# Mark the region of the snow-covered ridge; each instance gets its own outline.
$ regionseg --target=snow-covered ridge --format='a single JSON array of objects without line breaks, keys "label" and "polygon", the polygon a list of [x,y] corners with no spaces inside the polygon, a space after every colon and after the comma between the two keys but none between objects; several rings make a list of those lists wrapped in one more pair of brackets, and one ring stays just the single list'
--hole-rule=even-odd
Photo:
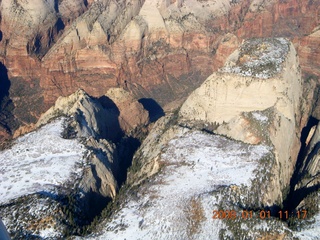
[{"label": "snow-covered ridge", "polygon": [[106,229],[99,235],[95,235],[91,239],[187,239],[191,237],[188,231],[188,217],[186,213],[190,200],[195,199],[202,205],[204,217],[203,221],[199,223],[198,230],[192,234],[195,239],[219,239],[218,232],[225,224],[219,220],[212,221],[212,211],[217,208],[219,194],[211,194],[221,187],[246,185],[250,187],[251,179],[255,177],[254,171],[259,165],[259,160],[270,152],[269,147],[261,145],[251,145],[233,141],[217,135],[210,135],[195,131],[190,131],[170,141],[161,156],[162,169],[159,174],[152,178],[145,184],[140,187],[135,197],[130,197],[118,213],[102,228]]},{"label": "snow-covered ridge", "polygon": [[84,147],[77,139],[63,139],[60,135],[63,129],[62,124],[65,118],[59,118],[35,131],[16,139],[12,148],[0,152],[0,203],[5,203],[21,196],[41,192],[49,191],[55,186],[61,185],[70,178],[71,175],[77,175],[81,173],[82,169],[81,167],[83,159]]},{"label": "snow-covered ridge", "polygon": [[238,74],[242,76],[251,76],[259,78],[266,79],[272,77],[281,72],[282,68],[282,64],[285,60],[285,56],[286,57],[289,50],[289,41],[283,38],[273,38],[267,39],[256,38],[254,39],[246,40],[242,45],[234,61],[229,61],[222,70],[222,72],[233,73]]}]

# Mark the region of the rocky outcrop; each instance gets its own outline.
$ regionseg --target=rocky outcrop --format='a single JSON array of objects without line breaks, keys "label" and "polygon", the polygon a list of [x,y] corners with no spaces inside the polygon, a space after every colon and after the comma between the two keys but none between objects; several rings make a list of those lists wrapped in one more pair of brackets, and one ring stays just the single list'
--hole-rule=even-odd
[{"label": "rocky outcrop", "polygon": [[[94,149],[89,153],[88,158],[94,168],[86,170],[87,177],[84,181],[84,189],[88,192],[93,191],[105,196],[115,197],[117,189],[117,178],[119,174],[119,168],[120,164],[115,146],[112,141],[118,142],[122,136],[133,134],[137,129],[147,125],[149,120],[148,113],[138,101],[128,92],[119,88],[115,88],[108,91],[104,96],[99,99],[94,99],[85,92],[80,89],[70,96],[58,98],[55,105],[42,115],[35,127],[38,127],[47,123],[52,119],[58,116],[65,115],[71,118],[66,124],[67,131],[65,132],[66,136],[71,135],[75,135],[80,138],[86,138],[85,144],[90,149]],[[109,142],[103,139],[111,140]],[[99,153],[101,150],[104,154]]]},{"label": "rocky outcrop", "polygon": [[169,141],[175,137],[179,137],[188,130],[177,126],[177,114],[170,114],[159,119],[152,127],[149,133],[142,143],[138,150],[135,154],[132,161],[132,165],[129,171],[128,175],[127,184],[134,186],[140,184],[144,180],[158,173],[162,167],[161,156],[165,147],[166,147]]},{"label": "rocky outcrop", "polygon": [[40,0],[30,0],[28,1],[7,1],[1,3],[1,16],[0,59],[8,69],[11,85],[10,94],[16,107],[14,114],[20,125],[38,121],[38,117],[62,95],[67,96],[81,87],[93,96],[102,96],[111,87],[124,86],[137,97],[152,97],[163,106],[175,100],[185,97],[198,86],[215,70],[223,65],[226,58],[237,46],[242,39],[253,37],[285,36],[293,39],[300,55],[303,71],[317,75],[317,32],[315,28],[318,24],[317,14],[319,7],[314,1],[267,1],[263,0],[253,1],[183,1],[120,1],[116,3],[112,1],[73,1],[69,0],[59,1],[55,4]]},{"label": "rocky outcrop", "polygon": [[127,91],[121,88],[110,88],[104,96],[112,101],[116,106],[119,112],[118,121],[119,119],[120,128],[126,133],[124,134],[130,135],[133,131],[139,127],[145,127],[149,122],[149,114],[133,95]]},{"label": "rocky outcrop", "polygon": [[[244,42],[241,47],[232,54],[221,71],[212,75],[203,83],[201,87],[194,91],[182,106],[180,110],[180,115],[185,123],[189,124],[193,122],[199,121],[216,126],[214,132],[228,136],[232,138],[253,144],[262,143],[272,146],[274,150],[275,158],[269,167],[274,174],[269,180],[270,191],[265,195],[264,204],[271,205],[279,200],[283,201],[281,189],[288,187],[294,170],[300,144],[299,140],[301,111],[302,87],[301,75],[298,68],[299,64],[293,45],[284,39],[255,39]],[[270,189],[280,189],[276,191]]]},{"label": "rocky outcrop", "polygon": [[313,76],[319,79],[320,73],[319,67],[316,62],[318,61],[320,54],[319,48],[320,40],[319,41],[320,35],[320,29],[319,31],[320,26],[317,26],[311,33],[311,34],[300,39],[300,40],[297,44],[297,48],[300,60],[300,64],[307,78],[309,77],[309,78]]},{"label": "rocky outcrop", "polygon": [[85,194],[84,203],[84,209],[90,208],[101,205],[101,207],[93,211],[88,211],[89,215],[93,216],[98,213],[105,204],[106,200],[103,198],[115,198],[118,187],[116,176],[119,174],[119,163],[116,147],[113,143],[103,139],[113,139],[121,134],[121,129],[116,125],[117,121],[117,116],[113,113],[103,108],[99,101],[91,97],[80,89],[73,94],[67,97],[61,97],[57,100],[55,105],[42,115],[36,125],[36,128],[46,124],[53,119],[59,116],[66,116],[69,118],[65,122],[64,131],[61,135],[65,138],[74,138],[76,137],[85,139],[83,142],[88,150],[86,159],[88,166],[84,170],[84,176],[80,183],[80,187]]}]

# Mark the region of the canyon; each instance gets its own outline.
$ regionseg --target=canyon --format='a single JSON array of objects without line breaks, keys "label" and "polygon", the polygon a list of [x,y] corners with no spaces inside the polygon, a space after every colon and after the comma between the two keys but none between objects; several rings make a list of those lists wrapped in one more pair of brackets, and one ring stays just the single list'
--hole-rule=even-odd
[{"label": "canyon", "polygon": [[[25,238],[56,239],[70,237],[77,239],[241,239],[316,239],[320,230],[319,126],[320,112],[319,101],[320,51],[320,3],[316,0],[200,0],[75,0],[12,0],[0,1],[0,173],[0,215],[12,238]],[[237,212],[235,219],[223,214],[215,219],[211,214],[216,210]],[[256,218],[242,219],[245,211],[255,214]],[[303,220],[296,216],[303,211],[309,212]],[[290,216],[284,219],[278,213],[289,212]]]},{"label": "canyon", "polygon": [[309,78],[318,83],[319,71],[319,5],[317,1],[267,1],[263,0],[247,1],[229,1],[225,0],[213,1],[141,1],[76,1],[66,0],[49,3],[41,0],[15,1],[1,1],[0,39],[1,85],[6,86],[1,91],[1,112],[7,113],[1,119],[1,138],[6,139],[13,135],[18,128],[36,122],[42,113],[52,106],[59,96],[66,96],[81,88],[94,97],[103,96],[110,87],[124,87],[139,98],[152,98],[164,108],[169,110],[196,88],[214,71],[223,66],[225,60],[239,45],[243,39],[255,37],[286,37],[293,41],[299,57],[303,76]]}]

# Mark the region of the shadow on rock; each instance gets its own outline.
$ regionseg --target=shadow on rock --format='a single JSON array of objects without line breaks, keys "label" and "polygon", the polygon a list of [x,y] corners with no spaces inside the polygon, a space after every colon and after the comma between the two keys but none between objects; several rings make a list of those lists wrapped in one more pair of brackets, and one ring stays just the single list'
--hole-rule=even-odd
[{"label": "shadow on rock", "polygon": [[165,116],[165,114],[162,108],[154,99],[150,98],[142,98],[140,99],[139,100],[139,104],[140,102],[143,106],[149,113],[150,122],[154,122],[156,121],[163,116]]},{"label": "shadow on rock", "polygon": [[14,106],[12,101],[9,96],[9,90],[11,86],[11,83],[8,77],[8,72],[6,67],[0,61],[0,142],[1,142],[9,137],[12,133],[15,128],[17,128],[17,124],[14,118],[13,114]]},{"label": "shadow on rock", "polygon": [[124,137],[124,133],[120,126],[119,119],[120,112],[117,106],[111,99],[106,96],[101,96],[101,97],[97,99],[102,106],[107,112],[107,116],[105,116],[105,133],[101,137],[112,141],[113,142],[118,142]]}]

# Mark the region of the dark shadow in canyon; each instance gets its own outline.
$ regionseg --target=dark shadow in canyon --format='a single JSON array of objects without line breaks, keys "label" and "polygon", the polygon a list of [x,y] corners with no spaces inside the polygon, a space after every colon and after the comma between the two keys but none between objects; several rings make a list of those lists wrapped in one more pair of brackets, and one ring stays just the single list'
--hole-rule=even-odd
[{"label": "dark shadow in canyon", "polygon": [[119,164],[114,174],[117,180],[119,186],[120,188],[127,178],[127,172],[129,168],[132,164],[133,155],[141,145],[141,134],[138,128],[138,131],[133,133],[127,136],[122,129],[119,120],[120,112],[117,106],[111,99],[106,96],[101,96],[98,100],[102,106],[107,112],[108,116],[107,117],[107,126],[106,133],[103,137],[117,145],[117,152],[119,160]]},{"label": "dark shadow in canyon", "polygon": [[150,122],[154,122],[156,121],[163,116],[165,116],[165,114],[162,108],[154,99],[150,98],[141,98],[140,100],[139,98],[139,103],[141,103],[145,109],[149,112],[149,116]]},{"label": "dark shadow in canyon", "polygon": [[118,182],[119,186],[121,186],[125,183],[127,179],[127,175],[129,167],[131,167],[134,154],[138,149],[140,147],[141,143],[140,139],[132,136],[127,136],[122,139],[122,140],[118,146],[118,150],[119,158],[121,159],[120,166],[120,173],[118,177]]},{"label": "dark shadow in canyon", "polygon": [[120,112],[117,106],[109,97],[105,96],[101,96],[98,100],[104,109],[110,110],[119,116]]},{"label": "dark shadow in canyon", "polygon": [[297,184],[302,180],[305,174],[303,170],[304,166],[306,165],[306,161],[310,161],[311,153],[310,156],[306,156],[308,151],[308,147],[306,143],[307,138],[312,127],[317,125],[319,121],[315,117],[310,116],[307,124],[302,130],[300,139],[301,145],[299,153],[297,159],[295,169],[290,181],[289,191],[286,197],[283,202],[283,208],[291,212],[299,205],[301,201],[311,193],[316,191],[317,187],[313,188],[314,187],[308,188],[303,187],[299,189],[296,189]]},{"label": "dark shadow in canyon", "polygon": [[[47,53],[52,46],[57,41],[59,37],[62,33],[65,28],[65,24],[62,20],[60,16],[57,19],[53,26],[45,30],[39,31],[34,35],[34,37],[29,40],[26,47],[27,49],[28,54],[32,56],[36,56],[39,60]],[[58,0],[56,0],[55,3],[55,9],[58,14],[59,15],[58,2]]]},{"label": "dark shadow in canyon", "polygon": [[96,100],[98,100],[98,101],[107,112],[107,116],[105,118],[106,122],[105,131],[101,133],[101,138],[103,138],[111,141],[115,143],[119,142],[124,137],[124,133],[122,129],[121,128],[119,120],[120,112],[118,108],[114,102],[109,98],[106,96],[102,96]]},{"label": "dark shadow in canyon", "polygon": [[[6,130],[9,134],[11,134],[13,129],[17,126],[16,125],[13,114],[14,106],[12,101],[9,96],[9,92],[11,85],[11,83],[8,77],[8,73],[7,69],[4,64],[0,62],[0,128],[2,128]],[[1,136],[0,138],[0,143],[1,141]]]},{"label": "dark shadow in canyon", "polygon": [[54,8],[57,13],[59,13],[59,1],[61,0],[54,0]]},{"label": "dark shadow in canyon", "polygon": [[56,30],[57,34],[58,34],[65,29],[65,25],[61,18],[58,18],[56,23],[54,27]]},{"label": "dark shadow in canyon", "polygon": [[0,103],[2,102],[6,95],[7,97],[9,94],[10,85],[11,85],[10,81],[8,77],[8,72],[6,67],[0,62]]},{"label": "dark shadow in canyon", "polygon": [[[307,156],[308,151],[308,147],[306,144],[306,140],[312,127],[317,125],[319,121],[315,117],[310,116],[307,124],[302,130],[300,139],[301,143],[301,147],[297,159],[295,169],[291,178],[290,183],[287,190],[284,191],[284,198],[283,202],[278,205],[268,206],[262,210],[270,211],[270,215],[284,221],[288,222],[288,225],[294,227],[295,223],[295,220],[300,220],[297,214],[297,208],[302,201],[312,194],[317,192],[320,188],[320,184],[316,184],[312,186],[306,186],[309,184],[305,184],[297,188],[298,184],[300,184],[302,180],[306,180],[307,173],[305,167],[315,154],[317,154],[320,147],[320,144],[316,144],[316,146],[312,152]],[[280,210],[282,213],[282,218],[280,218]],[[254,210],[259,211],[259,209],[251,209]],[[310,180],[310,178],[307,179]]]}]

